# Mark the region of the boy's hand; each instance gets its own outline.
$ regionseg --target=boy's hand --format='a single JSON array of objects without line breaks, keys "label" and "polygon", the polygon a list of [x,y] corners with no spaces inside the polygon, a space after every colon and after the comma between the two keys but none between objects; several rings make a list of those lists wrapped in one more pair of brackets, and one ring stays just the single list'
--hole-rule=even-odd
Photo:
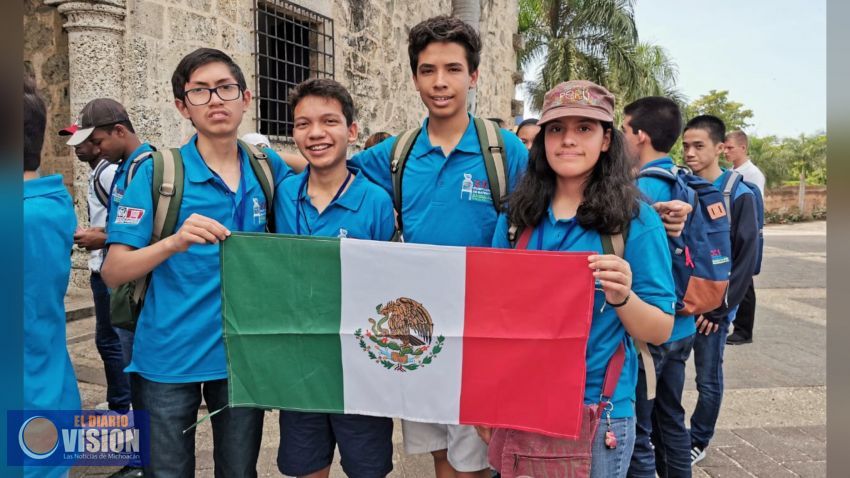
[{"label": "boy's hand", "polygon": [[106,237],[105,229],[102,227],[94,227],[85,229],[78,228],[75,232],[73,238],[76,245],[89,251],[101,249],[105,247]]},{"label": "boy's hand", "polygon": [[659,214],[663,222],[669,237],[679,237],[684,229],[687,216],[693,209],[691,205],[681,200],[672,200],[670,201],[654,203],[652,206]]},{"label": "boy's hand", "polygon": [[485,443],[489,445],[492,435],[492,429],[491,427],[475,425],[475,429],[479,436]]},{"label": "boy's hand", "polygon": [[612,304],[618,304],[624,302],[631,292],[632,278],[632,274],[629,263],[618,256],[611,254],[607,255],[592,255],[588,257],[589,262],[589,266],[593,271],[594,279],[598,280],[602,287],[605,294],[606,301]]},{"label": "boy's hand", "polygon": [[717,332],[719,328],[719,324],[712,321],[701,315],[696,320],[697,333],[707,335]]},{"label": "boy's hand", "polygon": [[193,214],[183,222],[183,224],[177,232],[167,238],[169,245],[174,252],[185,252],[192,244],[215,244],[222,240],[226,239],[231,233],[228,229],[213,219],[197,214]]}]

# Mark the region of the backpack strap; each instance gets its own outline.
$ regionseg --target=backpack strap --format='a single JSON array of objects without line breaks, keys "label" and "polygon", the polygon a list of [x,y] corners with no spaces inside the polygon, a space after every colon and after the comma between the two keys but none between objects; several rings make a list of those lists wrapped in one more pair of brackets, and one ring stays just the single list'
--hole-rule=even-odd
[{"label": "backpack strap", "polygon": [[508,232],[510,244],[516,249],[523,250],[527,249],[530,239],[532,232],[532,228],[524,228],[520,233],[519,237],[517,239],[517,232],[519,232],[519,227],[515,225],[511,225]]},{"label": "backpack strap", "polygon": [[674,166],[675,171],[670,170],[666,169],[656,166],[651,167],[647,168],[640,171],[638,177],[660,177],[675,181],[678,173],[678,168]]},{"label": "backpack strap", "polygon": [[[647,399],[651,400],[655,397],[656,383],[656,374],[653,359],[646,342],[637,339],[633,339],[636,347],[641,357],[645,372],[647,391]],[[614,235],[601,235],[604,254],[614,254],[621,258],[624,257],[625,242],[628,235],[628,228],[623,233]]]},{"label": "backpack strap", "polygon": [[241,140],[238,140],[239,144],[249,153],[249,161],[253,172],[257,179],[266,198],[266,206],[267,210],[266,217],[266,229],[269,233],[275,231],[273,208],[275,191],[274,186],[274,178],[267,154],[254,145]]},{"label": "backpack strap", "polygon": [[128,168],[127,174],[124,186],[125,190],[129,185],[141,165],[142,162],[153,155],[157,151],[147,151],[137,156],[137,157],[132,160]]},{"label": "backpack strap", "polygon": [[738,172],[732,169],[730,169],[721,191],[723,196],[724,205],[729,215],[730,213],[730,221],[732,211],[731,207],[732,203],[732,194],[735,188],[739,178],[743,176]]},{"label": "backpack strap", "polygon": [[153,155],[154,166],[153,171],[152,192],[155,211],[151,243],[155,242],[174,233],[182,199],[184,171],[182,158],[179,149],[164,149]]},{"label": "backpack strap", "polygon": [[501,210],[501,206],[505,201],[508,192],[507,177],[507,165],[504,141],[497,125],[491,121],[477,117],[473,117],[484,161],[493,203],[497,213]]},{"label": "backpack strap", "polygon": [[621,341],[607,365],[604,378],[602,390],[600,398],[600,404],[604,405],[600,407],[599,412],[600,414],[610,401],[615,392],[618,381],[621,375],[625,360],[625,347],[622,341]]},{"label": "backpack strap", "polygon": [[421,127],[405,131],[398,136],[392,147],[390,156],[391,160],[391,172],[393,191],[393,203],[397,213],[396,215],[398,226],[394,240],[401,240],[403,236],[402,203],[402,178],[405,165],[411,150],[422,128]]},{"label": "backpack strap", "polygon": [[105,208],[109,208],[109,199],[110,193],[103,185],[101,182],[100,177],[104,170],[112,164],[105,160],[102,160],[96,167],[93,173],[93,191],[99,203]]}]

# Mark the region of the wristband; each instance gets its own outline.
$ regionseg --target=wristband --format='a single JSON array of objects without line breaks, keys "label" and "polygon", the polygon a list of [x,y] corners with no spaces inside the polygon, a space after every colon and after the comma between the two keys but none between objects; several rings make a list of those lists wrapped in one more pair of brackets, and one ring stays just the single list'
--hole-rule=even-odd
[{"label": "wristband", "polygon": [[607,299],[606,298],[606,303],[610,306],[614,308],[618,308],[623,306],[626,305],[629,300],[631,295],[631,290],[629,293],[623,301],[617,304],[613,304],[607,301]]}]

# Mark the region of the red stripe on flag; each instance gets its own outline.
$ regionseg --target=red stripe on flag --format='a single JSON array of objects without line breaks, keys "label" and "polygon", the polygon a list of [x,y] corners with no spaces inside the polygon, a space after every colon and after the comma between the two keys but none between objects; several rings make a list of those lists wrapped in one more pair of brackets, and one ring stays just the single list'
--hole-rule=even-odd
[{"label": "red stripe on flag", "polygon": [[459,422],[463,424],[475,424],[517,429],[577,438],[580,430],[585,378],[585,355],[592,314],[594,281],[586,259],[590,253],[560,253],[468,248],[466,262],[466,287],[461,394]]}]

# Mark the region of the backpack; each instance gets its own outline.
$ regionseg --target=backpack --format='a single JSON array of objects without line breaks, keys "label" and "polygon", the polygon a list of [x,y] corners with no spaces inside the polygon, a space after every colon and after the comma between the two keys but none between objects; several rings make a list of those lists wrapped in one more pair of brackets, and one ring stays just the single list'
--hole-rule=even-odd
[{"label": "backpack", "polygon": [[[483,157],[493,204],[498,215],[505,201],[508,192],[507,161],[503,138],[498,127],[494,122],[473,116],[473,120]],[[419,127],[402,132],[397,138],[391,149],[391,169],[394,207],[397,213],[397,229],[393,241],[403,241],[402,198],[402,178],[405,166],[411,150],[422,129]]]},{"label": "backpack", "polygon": [[[183,195],[184,175],[183,161],[179,149],[174,148],[146,153],[134,159],[134,163],[140,162],[149,156],[153,161],[152,199],[154,220],[150,245],[174,233]],[[110,318],[112,326],[134,331],[143,306],[145,294],[151,278],[152,272],[143,277],[123,284],[112,291],[110,299]],[[266,230],[270,232],[275,231],[273,210],[274,188],[274,181],[267,155],[254,146],[240,140],[239,144],[247,151],[251,168],[258,180],[266,198],[267,208]],[[132,164],[128,174],[128,185],[135,171]]]},{"label": "backpack", "polygon": [[109,205],[109,192],[103,185],[100,180],[100,177],[103,171],[114,164],[102,159],[95,168],[93,174],[93,191],[98,201],[103,207],[108,209]]},{"label": "backpack", "polygon": [[[646,342],[632,338],[643,363],[646,377],[647,394],[648,400],[652,400],[655,396],[656,384],[656,376],[654,362]],[[606,235],[600,234],[604,254],[616,255],[621,258],[624,258],[625,246],[628,236],[629,229],[627,227],[622,233],[613,235]],[[520,230],[517,225],[510,224],[508,232],[508,238],[512,247],[518,249],[526,249],[531,236],[532,229]]]},{"label": "backpack", "polygon": [[757,256],[755,269],[753,275],[758,275],[760,272],[762,261],[764,242],[763,230],[764,228],[764,204],[761,192],[759,188],[756,184],[744,180],[743,176],[740,172],[730,169],[722,188],[723,199],[726,208],[731,214],[733,202],[732,199],[733,192],[737,186],[741,182],[750,189],[753,193],[756,208],[758,232]]},{"label": "backpack", "polygon": [[693,208],[686,221],[684,230],[678,238],[667,237],[672,259],[672,269],[677,296],[676,314],[681,316],[698,315],[714,310],[724,304],[731,270],[731,242],[729,217],[720,191],[710,182],[691,173],[687,169],[674,166],[671,170],[658,167],[650,167],[640,172],[639,177],[652,177],[664,180],[673,185],[672,198],[689,203]]}]

